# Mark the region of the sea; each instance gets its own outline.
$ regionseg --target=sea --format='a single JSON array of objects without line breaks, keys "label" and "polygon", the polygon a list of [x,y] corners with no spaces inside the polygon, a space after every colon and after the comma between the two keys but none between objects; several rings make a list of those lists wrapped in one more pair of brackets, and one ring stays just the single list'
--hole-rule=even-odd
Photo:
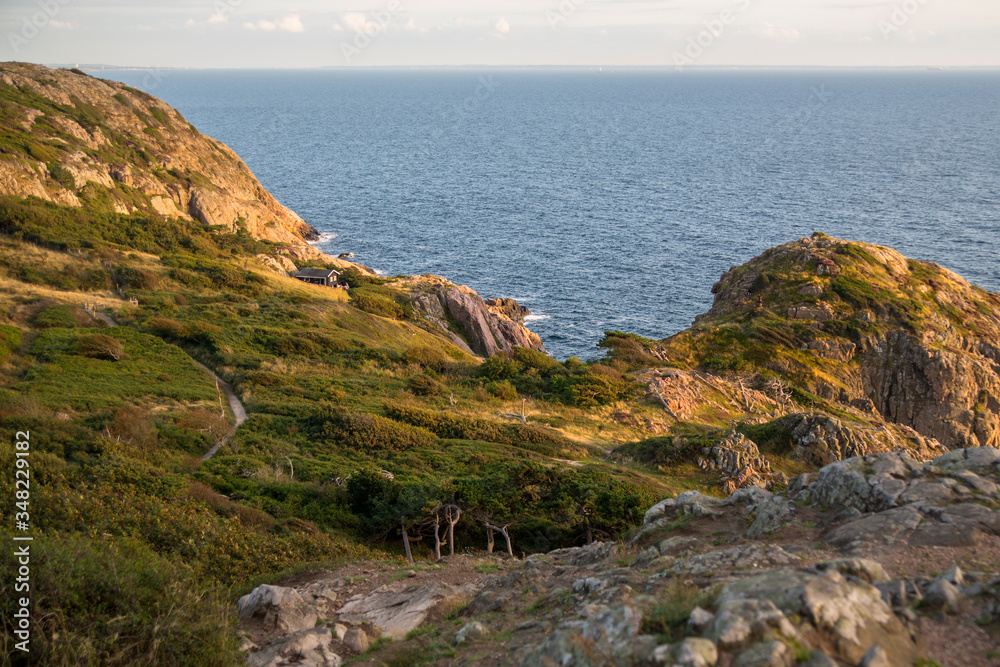
[{"label": "sea", "polygon": [[387,275],[434,273],[471,287],[485,297],[513,297],[532,310],[528,323],[556,359],[600,357],[597,344],[606,330],[623,330],[659,339],[682,330],[712,305],[711,287],[724,272],[769,248],[820,231],[836,237],[892,246],[911,257],[937,262],[984,288],[1000,293],[1000,72],[987,70],[642,70],[596,69],[137,70],[100,73],[166,100],[201,131],[233,147],[269,191],[323,234],[318,247],[331,254],[353,253],[357,261]]}]

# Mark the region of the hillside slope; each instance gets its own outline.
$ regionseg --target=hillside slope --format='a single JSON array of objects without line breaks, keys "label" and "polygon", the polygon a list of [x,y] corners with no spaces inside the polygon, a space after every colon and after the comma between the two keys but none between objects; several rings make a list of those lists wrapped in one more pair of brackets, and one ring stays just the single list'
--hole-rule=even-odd
[{"label": "hillside slope", "polygon": [[285,244],[293,257],[314,258],[320,254],[305,243],[318,237],[317,232],[264,189],[240,158],[224,144],[198,132],[179,112],[156,98],[121,83],[95,78],[74,70],[57,70],[25,63],[0,62],[0,191],[11,195],[36,197],[59,204],[128,213],[139,211],[198,221],[234,231],[243,225],[254,238]]}]

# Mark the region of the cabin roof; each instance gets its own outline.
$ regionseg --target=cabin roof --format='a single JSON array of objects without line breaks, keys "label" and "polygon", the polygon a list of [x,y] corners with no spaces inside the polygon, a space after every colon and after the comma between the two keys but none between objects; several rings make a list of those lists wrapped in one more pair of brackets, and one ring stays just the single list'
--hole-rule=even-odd
[{"label": "cabin roof", "polygon": [[339,272],[333,269],[303,269],[295,273],[295,277],[329,278],[335,277],[340,275]]}]

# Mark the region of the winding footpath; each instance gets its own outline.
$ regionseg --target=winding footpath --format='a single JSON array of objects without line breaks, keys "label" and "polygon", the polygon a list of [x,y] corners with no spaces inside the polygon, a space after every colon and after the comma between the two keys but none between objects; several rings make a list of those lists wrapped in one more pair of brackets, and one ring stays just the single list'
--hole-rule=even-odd
[{"label": "winding footpath", "polygon": [[[226,444],[242,423],[246,421],[247,414],[243,405],[236,395],[231,385],[220,377],[208,367],[191,357],[192,362],[204,370],[210,375],[225,394],[235,419],[235,424],[231,430],[201,458],[205,461],[210,460],[222,446]],[[104,313],[94,313],[95,317],[101,320],[109,327],[119,326],[110,316]]]}]

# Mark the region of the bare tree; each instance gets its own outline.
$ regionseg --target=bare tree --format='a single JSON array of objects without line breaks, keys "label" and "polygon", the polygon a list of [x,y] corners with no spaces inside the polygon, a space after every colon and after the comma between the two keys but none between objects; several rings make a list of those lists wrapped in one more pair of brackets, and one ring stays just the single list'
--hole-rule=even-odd
[{"label": "bare tree", "polygon": [[407,526],[405,521],[401,521],[401,526],[402,538],[407,559],[408,563],[412,564],[414,562],[411,551],[410,543]]}]

